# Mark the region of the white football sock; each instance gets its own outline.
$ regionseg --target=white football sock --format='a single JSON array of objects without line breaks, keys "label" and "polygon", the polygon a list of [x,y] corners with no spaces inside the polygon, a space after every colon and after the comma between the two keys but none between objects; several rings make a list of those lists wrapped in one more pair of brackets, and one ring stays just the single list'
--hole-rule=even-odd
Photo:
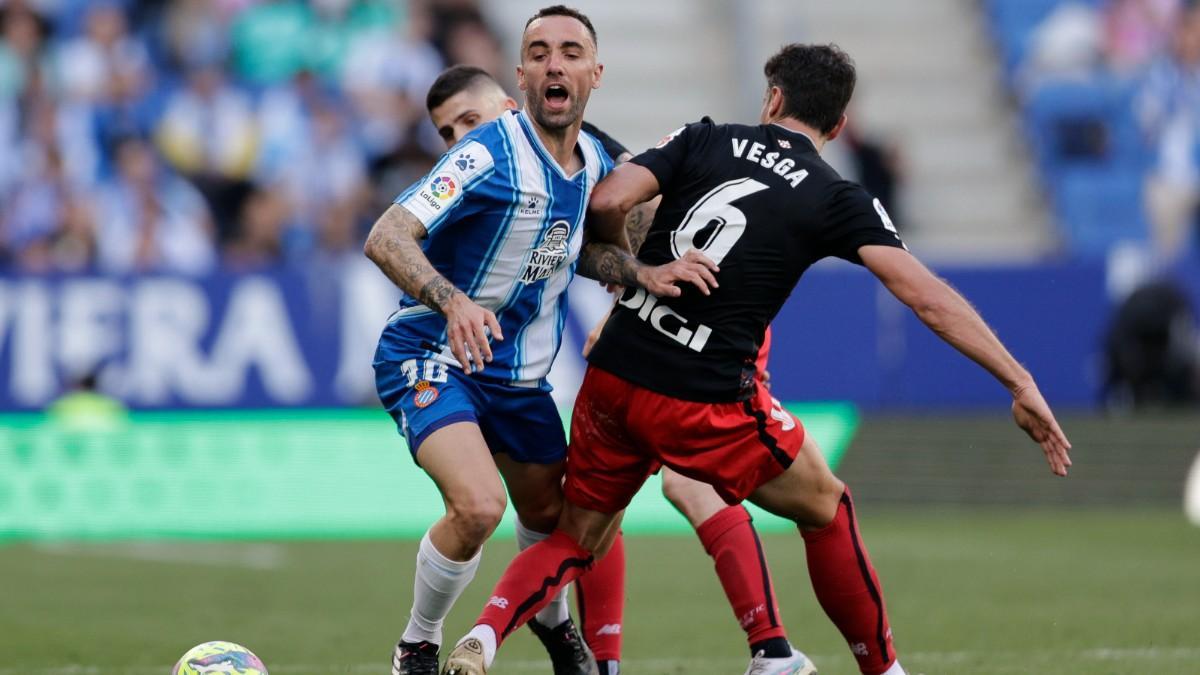
[{"label": "white football sock", "polygon": [[893,663],[893,664],[888,670],[883,673],[883,675],[907,675],[903,668],[900,665],[898,660]]},{"label": "white football sock", "polygon": [[497,650],[496,635],[494,631],[490,626],[484,625],[475,625],[469,633],[460,640],[459,644],[470,638],[476,638],[481,642],[483,649],[483,654],[485,662],[485,668],[490,669],[494,659]]},{"label": "white football sock", "polygon": [[[568,603],[568,586],[563,586],[558,595],[547,605],[535,615],[535,619],[544,626],[551,628],[557,627],[570,618]],[[529,529],[517,518],[516,523],[516,536],[520,550],[524,550],[548,537],[550,535]]]},{"label": "white football sock", "polygon": [[414,599],[409,621],[402,636],[402,641],[412,643],[423,641],[441,645],[443,623],[457,599],[473,578],[479,565],[482,551],[469,561],[461,562],[448,559],[435,548],[427,531],[419,546],[414,584]]}]

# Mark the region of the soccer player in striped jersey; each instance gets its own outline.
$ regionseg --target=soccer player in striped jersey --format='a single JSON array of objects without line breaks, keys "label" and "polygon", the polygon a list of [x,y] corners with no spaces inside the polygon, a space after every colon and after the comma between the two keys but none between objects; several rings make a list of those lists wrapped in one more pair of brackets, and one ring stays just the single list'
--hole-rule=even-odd
[{"label": "soccer player in striped jersey", "polygon": [[[741,505],[728,505],[710,485],[681,475],[663,467],[663,493],[695,529],[706,552],[713,558],[714,565],[737,621],[746,634],[752,660],[749,670],[759,675],[791,672],[801,658],[794,655],[782,624],[772,582],[749,512]],[[446,69],[431,86],[425,105],[440,136],[452,147],[473,130],[517,108],[517,104],[487,72],[476,67],[460,65]],[[624,571],[608,559],[615,554],[611,551],[594,569],[577,580],[582,635],[596,656],[602,675],[616,675],[620,650],[622,598],[607,591],[606,586],[614,585],[611,577]],[[652,220],[658,199],[635,207],[626,221],[628,239],[634,252],[640,247]],[[610,157],[618,164],[633,157],[623,145],[586,121],[582,128],[600,140]],[[757,373],[764,376],[770,338],[762,345]],[[535,619],[529,623],[546,643],[547,629]]]},{"label": "soccer player in striped jersey", "polygon": [[[436,672],[444,618],[477,570],[482,544],[497,526],[506,505],[505,483],[521,523],[517,535],[530,544],[554,528],[560,510],[565,436],[545,378],[560,344],[566,309],[565,293],[583,247],[583,218],[591,190],[613,165],[597,139],[579,130],[590,91],[599,86],[603,67],[596,60],[596,36],[588,17],[564,6],[543,9],[526,24],[517,73],[527,107],[487,123],[444,155],[429,174],[403,193],[372,227],[364,252],[406,294],[382,333],[374,360],[379,397],[406,437],[415,461],[431,476],[443,496],[446,512],[423,537],[418,554],[412,614],[393,656],[393,675],[424,675]],[[646,270],[641,282],[659,294],[678,293],[677,281],[705,289],[712,278],[708,264],[698,255]],[[563,609],[542,619],[574,647],[570,664],[554,661],[556,674],[598,672],[593,660]],[[628,247],[623,233],[615,240],[597,239],[595,243]],[[594,273],[603,281],[616,281],[615,270]]]}]

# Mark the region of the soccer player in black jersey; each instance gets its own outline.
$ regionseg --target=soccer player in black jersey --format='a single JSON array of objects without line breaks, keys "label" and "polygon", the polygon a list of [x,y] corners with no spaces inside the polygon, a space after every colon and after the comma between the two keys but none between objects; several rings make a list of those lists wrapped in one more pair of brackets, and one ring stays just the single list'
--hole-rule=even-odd
[{"label": "soccer player in black jersey", "polygon": [[[791,649],[781,620],[770,576],[750,515],[742,505],[727,505],[711,486],[666,469],[663,473],[663,494],[689,520],[713,561],[721,584],[750,646],[751,662],[748,671],[760,675],[793,674],[803,665],[804,656]],[[431,119],[448,147],[455,145],[476,127],[488,123],[508,110],[517,110],[517,103],[486,70],[458,64],[445,70],[431,86],[426,103]],[[624,587],[624,558],[619,538],[603,561],[577,580],[577,601],[583,634],[597,661],[600,675],[617,675],[619,668]],[[558,615],[543,609],[529,624],[550,652],[556,673],[571,673],[580,661],[570,622],[561,616],[566,606],[561,597],[554,602]],[[653,218],[657,199],[632,209],[626,220],[626,232],[633,250],[639,249]],[[602,142],[607,152],[618,165],[633,157],[622,144],[585,121],[582,128]],[[522,548],[543,537],[526,527],[518,527],[518,539]],[[765,343],[760,355],[759,376],[765,373],[767,350]]]},{"label": "soccer player in black jersey", "polygon": [[[592,255],[582,273],[622,279],[628,289],[589,357],[591,363],[574,410],[565,489],[566,505],[555,534],[513,560],[475,627],[450,656],[445,673],[474,675],[485,672],[500,642],[557,590],[604,554],[622,511],[658,462],[712,485],[731,503],[746,499],[797,523],[805,541],[809,571],[818,600],[848,642],[863,674],[904,674],[896,657],[880,585],[860,536],[849,489],[832,474],[798,420],[776,407],[754,376],[754,356],[765,329],[808,266],[826,256],[837,256],[865,266],[933,331],[996,377],[1012,395],[1014,421],[1041,447],[1053,474],[1067,475],[1070,445],[1031,376],[1009,353],[967,301],[909,254],[881,204],[858,186],[841,179],[817,154],[841,131],[856,78],[851,59],[834,46],[789,45],[766,62],[767,91],[759,126],[719,125],[707,120],[681,128],[613,173],[593,194],[590,209],[594,228],[609,242],[622,228],[625,211],[659,193],[664,197],[638,259],[612,244],[605,256]],[[648,266],[694,254],[700,249],[718,268],[707,293],[678,287],[652,294],[643,289]]]}]

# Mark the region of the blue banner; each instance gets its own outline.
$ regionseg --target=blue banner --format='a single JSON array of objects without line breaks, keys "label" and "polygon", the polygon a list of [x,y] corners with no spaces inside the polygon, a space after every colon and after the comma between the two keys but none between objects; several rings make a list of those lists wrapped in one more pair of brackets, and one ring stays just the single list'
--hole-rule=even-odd
[{"label": "blue banner", "polygon": [[398,295],[374,269],[364,270],[353,264],[328,268],[220,275],[202,279],[171,276],[110,277],[21,277],[0,279],[0,409],[38,410],[66,391],[77,379],[94,374],[100,389],[136,408],[318,406],[340,406],[373,401],[370,361],[374,342]]},{"label": "blue banner", "polygon": [[[0,410],[41,410],[80,378],[94,373],[102,390],[139,409],[273,407],[331,407],[376,404],[371,360],[378,335],[400,294],[367,260],[351,260],[261,272],[231,272],[200,279],[179,276],[97,277],[0,277]],[[939,340],[862,268],[837,261],[819,264],[806,275],[777,320],[771,366],[774,394],[787,401],[850,400],[865,408],[989,407],[1006,402],[1006,393],[988,374]],[[939,268],[939,272],[968,296],[1016,355],[1037,376],[1048,398],[1060,406],[1092,406],[1096,401],[1101,340],[1111,311],[1101,265],[1058,264],[976,269]],[[570,321],[552,379],[561,404],[569,406],[585,365],[578,351],[589,329],[612,303],[594,282],[579,278],[572,284]]]}]

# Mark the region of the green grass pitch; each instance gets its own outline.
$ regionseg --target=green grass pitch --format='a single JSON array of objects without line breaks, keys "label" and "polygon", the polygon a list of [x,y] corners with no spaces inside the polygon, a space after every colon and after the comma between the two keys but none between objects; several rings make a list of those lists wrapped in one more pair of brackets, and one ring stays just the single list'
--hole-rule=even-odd
[{"label": "green grass pitch", "polygon": [[[957,512],[873,507],[862,513],[862,527],[883,582],[901,656],[910,673],[1003,675],[1020,673],[1193,675],[1200,672],[1200,532],[1173,510],[961,510]],[[246,644],[263,658],[273,675],[387,673],[390,649],[407,616],[415,543],[406,541],[353,542],[84,544],[8,544],[0,547],[0,675],[165,675],[176,658],[195,643],[222,638]],[[749,655],[699,542],[683,536],[630,538],[624,671],[630,675],[726,675],[743,672]],[[817,661],[823,675],[855,674],[850,654],[817,605],[807,579],[800,537],[774,533],[764,537],[791,639]],[[448,640],[465,632],[513,549],[511,540],[489,544],[479,575],[447,623]],[[494,675],[550,673],[535,641],[524,630],[504,645]]]}]

